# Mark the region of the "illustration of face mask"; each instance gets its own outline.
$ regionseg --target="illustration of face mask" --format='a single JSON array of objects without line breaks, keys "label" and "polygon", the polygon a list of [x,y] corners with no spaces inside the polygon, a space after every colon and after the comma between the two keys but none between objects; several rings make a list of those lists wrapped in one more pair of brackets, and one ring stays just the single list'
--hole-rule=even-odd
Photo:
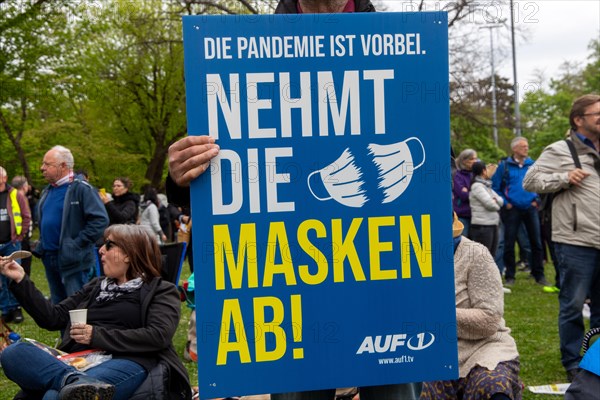
[{"label": "illustration of face mask", "polygon": [[[422,142],[416,137],[411,137],[402,142],[387,145],[369,144],[368,151],[371,161],[376,167],[378,174],[377,178],[378,182],[377,188],[383,192],[381,204],[390,203],[399,197],[407,188],[411,180],[413,172],[425,163],[425,150]],[[369,200],[361,168],[356,165],[355,157],[347,147],[338,159],[323,169],[312,172],[308,177],[308,187],[315,198],[321,201],[333,199],[344,206],[360,208]],[[311,185],[311,179],[315,174],[319,174],[323,184],[330,197],[323,198],[318,196]],[[417,166],[413,165],[413,156],[408,145],[409,141],[416,141],[420,145],[421,161]]]},{"label": "illustration of face mask", "polygon": [[[321,201],[333,199],[339,203],[349,207],[362,207],[368,200],[364,190],[362,189],[363,183],[361,169],[356,166],[354,157],[349,149],[345,149],[341,156],[337,160],[320,170],[314,171],[308,176],[307,181],[309,189],[314,197]],[[322,198],[315,194],[311,185],[311,177],[316,174],[319,174],[322,182],[330,197]]]},{"label": "illustration of face mask", "polygon": [[[414,171],[423,165],[425,161],[425,150],[422,142],[416,137],[412,137],[402,142],[386,145],[370,144],[368,148],[373,157],[373,161],[377,167],[379,172],[378,180],[379,180],[378,188],[382,189],[384,193],[382,204],[389,203],[393,201],[401,195],[407,188],[411,180]],[[422,160],[418,165],[414,166],[411,151],[407,144],[410,140],[418,142],[422,151]]]}]

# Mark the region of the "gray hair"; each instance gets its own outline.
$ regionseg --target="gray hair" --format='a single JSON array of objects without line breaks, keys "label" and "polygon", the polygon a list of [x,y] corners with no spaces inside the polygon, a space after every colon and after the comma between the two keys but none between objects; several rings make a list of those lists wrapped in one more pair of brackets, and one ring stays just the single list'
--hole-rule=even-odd
[{"label": "gray hair", "polygon": [[522,141],[524,141],[528,143],[528,141],[525,137],[519,136],[514,138],[513,138],[511,142],[511,149],[514,149],[517,144]]},{"label": "gray hair", "polygon": [[7,176],[7,172],[1,165],[0,168],[0,176]]},{"label": "gray hair", "polygon": [[59,160],[66,163],[66,164],[69,169],[73,169],[74,165],[74,158],[71,152],[68,148],[65,147],[60,145],[55,145],[51,150],[55,151]]},{"label": "gray hair", "polygon": [[476,151],[472,149],[464,149],[459,155],[456,160],[456,163],[459,170],[463,170],[466,169],[464,162],[469,159],[476,155]]},{"label": "gray hair", "polygon": [[21,189],[26,183],[27,185],[27,178],[23,176],[18,176],[20,175],[13,177],[11,184],[11,186],[15,188],[16,189]]}]

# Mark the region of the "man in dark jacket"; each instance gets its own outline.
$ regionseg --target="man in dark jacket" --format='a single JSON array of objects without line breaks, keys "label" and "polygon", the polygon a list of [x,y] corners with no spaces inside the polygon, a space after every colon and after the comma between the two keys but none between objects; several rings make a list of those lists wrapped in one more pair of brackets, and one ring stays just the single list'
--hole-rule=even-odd
[{"label": "man in dark jacket", "polygon": [[73,171],[74,160],[70,150],[62,146],[55,146],[46,153],[43,159],[41,170],[44,177],[49,184],[42,193],[38,206],[40,233],[39,243],[35,251],[40,255],[45,268],[51,294],[51,299],[54,305],[78,291],[88,281],[89,273],[95,264],[94,244],[102,235],[109,222],[105,207],[95,189],[88,183],[75,177]]}]

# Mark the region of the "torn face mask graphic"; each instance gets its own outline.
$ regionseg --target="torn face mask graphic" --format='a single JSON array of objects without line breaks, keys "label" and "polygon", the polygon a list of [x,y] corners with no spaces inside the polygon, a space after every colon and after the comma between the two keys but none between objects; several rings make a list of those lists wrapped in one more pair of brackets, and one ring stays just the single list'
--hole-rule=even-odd
[{"label": "torn face mask graphic", "polygon": [[[374,164],[377,170],[377,189],[381,191],[381,204],[391,203],[405,191],[410,183],[414,171],[423,165],[425,161],[425,150],[421,141],[416,137],[412,137],[402,142],[386,145],[368,144],[368,153],[370,161]],[[313,172],[308,176],[307,181],[310,192],[317,200],[324,201],[332,199],[345,206],[359,208],[370,200],[367,191],[363,173],[350,149],[346,148],[337,160],[322,169]],[[422,159],[418,165],[414,165],[411,150],[407,144],[413,140],[419,144],[418,153],[415,158]],[[329,196],[320,196],[316,194],[316,184],[319,177],[323,187],[327,192]]]},{"label": "torn face mask graphic", "polygon": [[[373,161],[377,167],[379,172],[378,181],[379,179],[378,188],[382,189],[384,193],[382,204],[389,203],[398,198],[407,188],[411,180],[414,171],[423,165],[425,161],[425,150],[421,141],[416,137],[412,137],[402,142],[388,145],[369,144],[368,148],[370,153],[373,157]],[[411,151],[407,144],[409,141],[417,141],[422,151],[422,160],[418,165],[414,165]]]},{"label": "torn face mask graphic", "polygon": [[[362,207],[368,200],[365,192],[362,187],[364,183],[362,179],[361,169],[356,166],[354,157],[349,149],[345,149],[341,156],[335,161],[324,168],[313,172],[308,176],[307,181],[309,189],[315,198],[321,201],[333,199],[343,205],[350,207]],[[311,178],[318,173],[323,185],[330,196],[323,198],[318,196],[311,185]]]}]

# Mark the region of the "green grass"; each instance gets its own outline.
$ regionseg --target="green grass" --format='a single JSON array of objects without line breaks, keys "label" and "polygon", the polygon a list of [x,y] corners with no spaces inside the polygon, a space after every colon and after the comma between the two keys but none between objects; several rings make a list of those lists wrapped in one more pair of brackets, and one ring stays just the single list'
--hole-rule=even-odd
[{"label": "green grass", "polygon": [[[537,285],[534,280],[529,278],[527,273],[518,272],[516,282],[512,289],[512,293],[505,295],[505,319],[507,324],[511,329],[520,354],[521,368],[520,376],[525,386],[533,386],[567,382],[565,372],[560,362],[559,340],[558,333],[558,294],[552,293],[544,293],[541,286]],[[557,396],[547,395],[535,395],[525,389],[523,395],[523,399],[557,399]],[[554,269],[551,264],[546,264],[546,273],[547,281],[554,282]]]},{"label": "green grass", "polygon": [[[521,362],[521,378],[526,386],[565,382],[565,376],[560,360],[557,319],[558,311],[558,295],[541,292],[542,288],[520,271],[511,294],[505,295],[505,318],[517,343]],[[11,327],[24,337],[33,338],[52,345],[59,337],[59,333],[46,331],[37,327],[28,315],[21,325],[11,324]],[[190,310],[182,304],[182,317],[174,341],[177,352],[181,355],[186,341]],[[49,294],[42,263],[34,258],[31,276],[43,293]],[[19,388],[10,381],[0,371],[0,400],[12,399]],[[557,400],[556,396],[533,395],[526,388],[522,397],[526,400]],[[197,385],[197,367],[195,363],[185,362],[192,384]],[[554,281],[554,272],[550,263],[546,268],[546,275],[549,281]],[[183,279],[188,277],[189,271],[186,263],[182,275]]]}]

